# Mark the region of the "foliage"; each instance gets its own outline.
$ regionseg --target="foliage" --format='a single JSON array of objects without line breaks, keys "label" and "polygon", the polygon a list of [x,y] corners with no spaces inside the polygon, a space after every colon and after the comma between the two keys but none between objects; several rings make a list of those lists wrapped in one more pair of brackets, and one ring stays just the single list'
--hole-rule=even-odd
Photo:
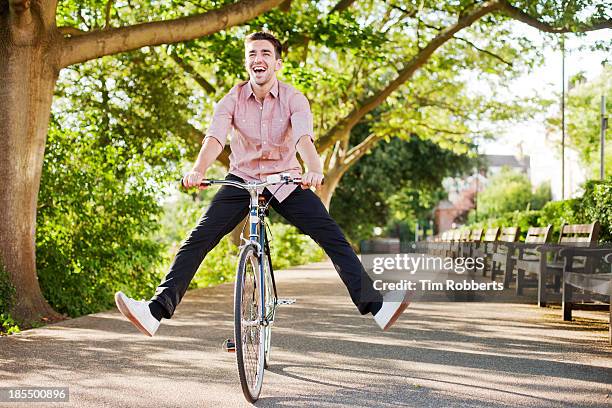
[{"label": "foliage", "polygon": [[10,282],[8,274],[2,265],[0,265],[0,313],[4,314],[9,312],[14,303],[15,297],[15,290],[14,286]]},{"label": "foliage", "polygon": [[533,193],[531,183],[527,175],[513,170],[504,166],[499,173],[492,176],[489,180],[486,187],[478,196],[478,215],[486,218],[499,214],[528,209],[538,210],[547,202],[551,200],[550,186],[542,185]]},{"label": "foliage", "polygon": [[585,224],[597,221],[601,224],[599,242],[612,242],[612,177],[608,177],[605,181],[590,181],[585,184],[585,191],[581,197],[562,201],[548,202],[539,210],[509,212],[494,216],[476,223],[472,223],[470,227],[498,227],[518,225],[521,229],[521,235],[524,239],[529,227],[552,225],[553,229],[552,241],[558,240],[560,227],[564,224]]},{"label": "foliage", "polygon": [[20,328],[11,316],[7,313],[0,313],[0,336],[5,335],[9,335],[21,332],[20,331]]},{"label": "foliage", "polygon": [[396,221],[411,219],[428,219],[429,211],[442,196],[441,182],[444,177],[459,174],[468,170],[474,162],[466,155],[457,154],[442,148],[430,141],[422,140],[415,135],[410,141],[393,138],[387,143],[382,143],[365,156],[344,175],[331,202],[330,212],[350,239],[354,242],[372,237],[374,226],[384,227]]},{"label": "foliage", "polygon": [[17,324],[11,316],[9,312],[15,301],[15,288],[10,282],[8,274],[3,266],[0,263],[0,336],[5,334],[8,335],[21,332]]},{"label": "foliage", "polygon": [[[574,76],[574,85],[568,93],[567,100],[566,127],[567,138],[566,143],[579,152],[582,164],[589,172],[592,177],[599,177],[600,163],[600,134],[601,118],[600,108],[602,95],[606,95],[606,110],[609,116],[612,106],[612,67],[604,66],[600,75],[589,82],[582,76]],[[606,134],[605,153],[606,157],[612,157],[612,133],[609,129]],[[561,124],[560,113],[548,119],[548,124],[555,129],[555,133],[559,133]],[[612,175],[612,161],[607,159],[604,163],[604,171],[606,176]]]},{"label": "foliage", "polygon": [[[98,311],[113,306],[113,292],[121,290],[134,297],[149,297],[159,280],[159,269],[163,262],[164,246],[150,238],[158,227],[156,219],[161,210],[158,201],[162,184],[178,170],[174,164],[179,158],[178,140],[169,127],[175,124],[182,106],[188,102],[158,80],[168,68],[156,62],[156,55],[137,52],[84,64],[64,74],[59,83],[50,126],[41,183],[37,223],[37,270],[44,296],[56,310],[74,316]],[[147,63],[147,75],[142,64]]]},{"label": "foliage", "polygon": [[301,233],[293,226],[283,223],[278,223],[270,224],[271,234],[270,248],[273,266],[276,270],[283,269],[312,262],[321,261],[324,257],[324,252],[311,238]]}]

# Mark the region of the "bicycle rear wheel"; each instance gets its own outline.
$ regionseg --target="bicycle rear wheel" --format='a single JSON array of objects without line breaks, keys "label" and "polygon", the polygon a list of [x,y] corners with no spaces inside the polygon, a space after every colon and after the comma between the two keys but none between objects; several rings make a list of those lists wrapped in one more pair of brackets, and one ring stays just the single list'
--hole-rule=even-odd
[{"label": "bicycle rear wheel", "polygon": [[265,337],[264,360],[264,368],[268,369],[270,364],[271,340],[272,326],[273,326],[276,308],[276,294],[274,278],[273,278],[271,266],[271,258],[269,252],[266,252],[264,267],[265,287],[265,295],[266,313],[268,324],[264,327]]},{"label": "bicycle rear wheel", "polygon": [[260,323],[261,307],[260,283],[259,264],[256,248],[252,245],[247,245],[241,249],[235,285],[234,302],[234,323],[237,364],[241,386],[246,399],[250,402],[255,402],[260,394],[263,380],[265,353],[265,331]]}]

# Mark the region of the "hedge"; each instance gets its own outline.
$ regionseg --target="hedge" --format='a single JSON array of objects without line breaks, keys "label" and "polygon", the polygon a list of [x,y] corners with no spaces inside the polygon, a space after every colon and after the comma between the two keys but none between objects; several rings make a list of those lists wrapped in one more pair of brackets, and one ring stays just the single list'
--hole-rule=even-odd
[{"label": "hedge", "polygon": [[530,226],[545,226],[549,224],[553,225],[553,241],[558,239],[560,225],[565,224],[586,224],[598,221],[601,226],[599,242],[612,242],[612,176],[603,181],[590,181],[584,184],[584,192],[581,197],[567,200],[550,202],[546,203],[541,210],[523,211],[517,211],[503,214],[499,217],[491,218],[470,224],[470,228],[487,227],[520,226],[521,236],[523,240]]}]

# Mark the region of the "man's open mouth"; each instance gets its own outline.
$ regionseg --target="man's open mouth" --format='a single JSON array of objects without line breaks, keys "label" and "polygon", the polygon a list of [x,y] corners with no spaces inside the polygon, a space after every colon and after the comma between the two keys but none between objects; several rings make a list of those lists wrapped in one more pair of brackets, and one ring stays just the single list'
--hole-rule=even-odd
[{"label": "man's open mouth", "polygon": [[253,70],[255,73],[259,73],[267,71],[265,67],[254,67]]}]

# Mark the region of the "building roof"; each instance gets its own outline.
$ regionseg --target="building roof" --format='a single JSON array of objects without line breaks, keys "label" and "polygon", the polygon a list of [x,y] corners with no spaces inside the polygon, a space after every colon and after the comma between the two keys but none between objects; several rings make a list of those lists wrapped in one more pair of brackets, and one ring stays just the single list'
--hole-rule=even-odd
[{"label": "building roof", "polygon": [[511,155],[483,155],[484,158],[489,166],[490,167],[503,167],[505,166],[513,168],[522,168],[526,170],[530,168],[530,156],[524,156],[521,158]]}]

